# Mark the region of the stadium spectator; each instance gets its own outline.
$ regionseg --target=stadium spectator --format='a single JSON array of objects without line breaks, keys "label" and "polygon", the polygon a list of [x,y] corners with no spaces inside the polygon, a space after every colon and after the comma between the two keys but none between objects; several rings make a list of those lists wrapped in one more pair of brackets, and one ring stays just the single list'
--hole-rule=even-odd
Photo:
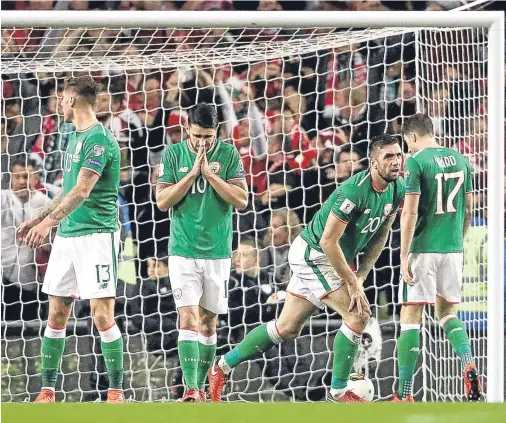
[{"label": "stadium spectator", "polygon": [[[226,343],[235,343],[240,341],[247,331],[260,322],[265,322],[272,318],[276,308],[274,304],[268,304],[269,297],[274,293],[274,287],[270,282],[267,273],[260,267],[259,258],[259,251],[254,238],[244,238],[240,242],[233,256],[233,267],[230,278],[228,303],[229,307],[229,318],[228,325],[230,328],[230,340]],[[221,327],[217,332],[224,331]]]},{"label": "stadium spectator", "polygon": [[[23,160],[13,163],[9,169],[11,176],[11,189],[1,190],[1,227],[2,233],[1,238],[2,252],[1,256],[2,274],[2,298],[4,303],[2,320],[31,320],[44,317],[39,315],[39,301],[45,301],[45,295],[40,292],[39,280],[40,276],[37,266],[36,256],[38,252],[15,239],[15,231],[18,226],[27,219],[33,218],[50,201],[45,195],[38,191],[32,191],[29,186],[31,173],[33,172],[33,163],[26,164],[26,155]],[[47,253],[49,249],[49,245],[39,248]]]},{"label": "stadium spectator", "polygon": [[271,223],[264,238],[263,243],[264,248],[262,249],[260,257],[260,266],[262,270],[272,275],[275,283],[288,283],[290,276],[290,271],[288,263],[288,253],[291,243],[303,228],[297,215],[293,210],[283,208],[272,211]]}]

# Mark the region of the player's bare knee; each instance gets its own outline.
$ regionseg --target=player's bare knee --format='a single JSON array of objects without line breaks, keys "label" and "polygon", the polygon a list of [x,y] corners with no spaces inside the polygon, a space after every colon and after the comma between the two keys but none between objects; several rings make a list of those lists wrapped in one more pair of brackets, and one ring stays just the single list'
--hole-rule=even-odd
[{"label": "player's bare knee", "polygon": [[361,333],[365,328],[370,318],[369,314],[363,313],[359,317],[358,311],[354,310],[354,311],[344,318],[345,324],[353,330]]},{"label": "player's bare knee", "polygon": [[213,335],[216,331],[217,325],[217,315],[212,314],[208,314],[202,315],[201,313],[199,323],[199,332],[203,334],[204,335],[209,336]]},{"label": "player's bare knee", "polygon": [[423,305],[403,305],[401,309],[400,322],[406,324],[418,324],[421,322],[423,310]]},{"label": "player's bare knee", "polygon": [[180,323],[179,324],[180,329],[184,329],[198,331],[199,329],[199,315],[197,307],[180,307],[178,310]]},{"label": "player's bare knee", "polygon": [[97,300],[92,300],[90,303],[93,320],[97,329],[102,330],[111,327],[114,323],[114,301],[109,301],[109,299],[99,299]]},{"label": "player's bare knee", "polygon": [[48,321],[49,325],[60,328],[66,326],[71,311],[73,300],[71,297],[60,297],[50,296],[49,307],[49,312]]},{"label": "player's bare knee", "polygon": [[281,320],[281,319],[276,322],[276,326],[278,331],[280,335],[283,339],[285,341],[296,339],[300,334],[304,325],[304,322],[300,323],[293,320]]}]

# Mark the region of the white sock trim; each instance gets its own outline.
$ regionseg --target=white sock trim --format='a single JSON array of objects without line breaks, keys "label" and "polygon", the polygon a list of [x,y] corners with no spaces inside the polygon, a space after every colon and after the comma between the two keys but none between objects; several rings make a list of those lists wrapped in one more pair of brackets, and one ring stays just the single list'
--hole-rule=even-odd
[{"label": "white sock trim", "polygon": [[198,332],[198,342],[204,345],[209,346],[216,345],[217,343],[217,336],[216,332],[213,334],[209,336],[206,335],[201,333],[202,332]]},{"label": "white sock trim", "polygon": [[52,391],[53,393],[55,392],[55,388],[53,387],[42,387],[41,390],[44,391]]},{"label": "white sock trim", "polygon": [[221,356],[218,362],[218,365],[222,371],[226,374],[229,374],[232,370],[232,369],[227,363],[224,356]]},{"label": "white sock trim", "polygon": [[276,321],[274,320],[269,322],[268,322],[266,326],[268,336],[274,344],[279,344],[283,342],[284,341],[279,332],[276,325]]},{"label": "white sock trim", "polygon": [[457,316],[452,314],[453,315],[448,315],[440,319],[439,323],[442,329],[443,327],[444,329],[444,325],[449,321],[455,318],[456,320]]},{"label": "white sock trim", "polygon": [[352,342],[356,344],[359,344],[361,340],[361,333],[359,333],[350,328],[346,323],[343,323],[340,328],[340,331]]},{"label": "white sock trim", "polygon": [[331,396],[336,400],[343,396],[344,394],[348,389],[346,386],[345,388],[337,389],[331,388],[330,391]]},{"label": "white sock trim", "polygon": [[198,341],[198,332],[194,330],[182,329],[179,330],[178,338],[178,342],[185,341]]},{"label": "white sock trim", "polygon": [[421,326],[420,324],[413,324],[401,323],[401,332],[407,331],[410,330],[420,330]]},{"label": "white sock trim", "polygon": [[65,338],[66,334],[66,328],[61,329],[53,328],[48,325],[47,324],[44,332],[44,336],[53,339],[60,339]]},{"label": "white sock trim", "polygon": [[99,330],[101,341],[105,343],[110,343],[115,341],[121,338],[121,333],[116,323],[111,327],[103,331]]}]

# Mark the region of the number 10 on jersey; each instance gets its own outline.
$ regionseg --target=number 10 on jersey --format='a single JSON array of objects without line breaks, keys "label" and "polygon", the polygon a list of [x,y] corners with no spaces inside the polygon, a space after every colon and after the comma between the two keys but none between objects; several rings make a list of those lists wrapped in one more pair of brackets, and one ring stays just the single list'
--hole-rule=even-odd
[{"label": "number 10 on jersey", "polygon": [[199,176],[199,177],[195,179],[192,185],[190,193],[193,194],[197,192],[202,194],[205,192],[207,185],[207,180],[201,176]]}]

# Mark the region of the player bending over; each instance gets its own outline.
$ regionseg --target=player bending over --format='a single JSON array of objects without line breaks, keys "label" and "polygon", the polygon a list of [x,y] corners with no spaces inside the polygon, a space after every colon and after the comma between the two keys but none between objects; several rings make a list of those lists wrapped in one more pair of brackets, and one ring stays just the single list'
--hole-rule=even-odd
[{"label": "player bending over", "polygon": [[42,290],[49,295],[49,315],[42,345],[42,389],[35,402],[55,402],[55,387],[60,361],[64,351],[66,328],[74,298],[90,299],[91,315],[101,337],[101,344],[109,379],[108,402],[124,402],[123,383],[123,339],[114,319],[114,305],[116,293],[116,274],[120,236],[117,201],[120,176],[120,149],[111,132],[97,120],[94,109],[98,87],[91,77],[68,78],[65,82],[62,104],[65,121],[75,124],[76,130],[71,136],[62,163],[64,178],[62,195],[58,197],[38,216],[24,223],[18,228],[17,237],[22,238],[30,247],[35,248],[46,242],[51,228],[58,225]]},{"label": "player bending over", "polygon": [[187,131],[190,139],[168,147],[164,152],[160,166],[156,195],[157,205],[163,212],[172,207],[172,214],[169,244],[169,277],[179,317],[178,355],[187,389],[182,401],[205,401],[204,387],[207,373],[215,357],[217,339],[216,335],[217,315],[227,312],[228,281],[230,276],[232,245],[232,206],[243,210],[247,205],[247,188],[241,159],[235,147],[216,139],[218,121],[216,109],[211,104],[200,103],[189,111]]},{"label": "player bending over", "polygon": [[419,351],[420,322],[425,304],[435,304],[437,317],[450,343],[460,359],[464,376],[466,394],[468,401],[478,401],[482,396],[480,382],[473,359],[469,340],[464,325],[456,316],[457,305],[461,299],[462,270],[463,266],[463,240],[470,224],[472,209],[472,176],[469,162],[464,156],[453,150],[440,146],[434,138],[431,119],[425,114],[416,114],[408,119],[403,127],[404,138],[412,155],[405,162],[406,194],[401,220],[401,281],[399,295],[402,303],[401,316],[401,332],[397,346],[399,373],[399,386],[392,402],[412,402],[412,381]]},{"label": "player bending over", "polygon": [[[231,370],[242,362],[256,357],[275,345],[296,338],[309,318],[317,308],[323,309],[325,305],[342,315],[343,323],[334,340],[333,375],[329,399],[341,402],[362,402],[359,397],[346,389],[349,376],[361,339],[361,334],[369,319],[370,309],[363,290],[363,282],[383,249],[396,213],[405,193],[404,181],[399,176],[402,153],[397,140],[389,135],[382,135],[373,139],[370,144],[370,169],[357,174],[338,187],[320,209],[309,224],[293,242],[289,252],[289,262],[292,273],[283,310],[278,320],[261,325],[250,332],[239,345],[215,362],[209,373],[209,388],[212,401],[220,401],[221,392]],[[364,252],[358,272],[354,274],[349,265],[360,252]]]}]

